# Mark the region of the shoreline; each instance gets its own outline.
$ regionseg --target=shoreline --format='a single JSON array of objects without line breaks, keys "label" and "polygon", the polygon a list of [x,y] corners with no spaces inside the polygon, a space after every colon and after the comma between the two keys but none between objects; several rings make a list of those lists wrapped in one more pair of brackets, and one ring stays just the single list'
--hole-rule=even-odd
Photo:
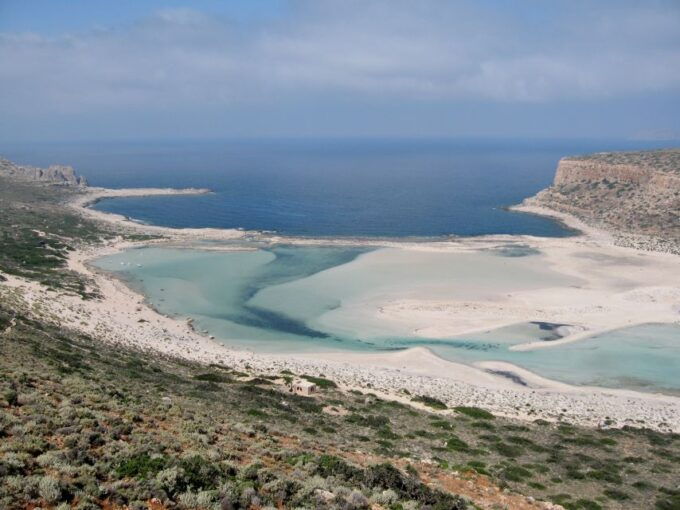
[{"label": "shoreline", "polygon": [[66,205],[78,213],[95,221],[100,222],[113,226],[118,232],[125,233],[134,232],[139,234],[179,239],[191,239],[198,240],[199,236],[204,239],[225,240],[243,238],[247,235],[244,231],[236,229],[216,229],[212,228],[198,229],[179,229],[139,223],[129,218],[116,214],[98,211],[90,206],[102,200],[123,197],[137,197],[183,195],[199,195],[213,193],[208,188],[125,188],[117,189],[88,187],[80,190],[73,200],[68,201]]},{"label": "shoreline", "polygon": [[[444,360],[423,347],[385,353],[297,353],[288,355],[264,354],[236,350],[192,330],[189,321],[162,315],[145,302],[145,298],[119,280],[91,267],[87,261],[129,248],[177,242],[217,241],[247,239],[249,235],[270,243],[282,242],[283,236],[263,236],[236,230],[202,229],[175,229],[142,225],[123,218],[86,208],[94,200],[91,193],[71,201],[70,206],[87,216],[118,226],[145,233],[150,230],[163,238],[145,241],[125,241],[120,238],[99,246],[83,247],[71,253],[68,262],[69,268],[93,280],[103,296],[101,300],[86,301],[70,296],[57,297],[36,283],[13,277],[7,283],[10,288],[23,287],[28,301],[48,310],[64,324],[84,331],[104,341],[159,355],[166,355],[204,363],[220,363],[242,368],[248,365],[259,373],[275,375],[285,368],[297,373],[322,374],[347,389],[370,391],[386,398],[401,400],[413,406],[404,390],[412,394],[425,394],[445,401],[449,406],[472,405],[485,408],[496,414],[523,419],[564,420],[589,426],[601,426],[611,420],[611,426],[642,426],[669,431],[680,432],[680,398],[675,396],[616,389],[570,385],[541,377],[517,366],[501,362],[482,362],[470,365]],[[370,244],[422,250],[477,250],[481,246],[509,241],[587,245],[610,242],[611,236],[589,227],[581,235],[554,240],[529,236],[490,236],[421,243],[389,241],[377,241]],[[99,199],[114,196],[143,196],[150,194],[201,193],[207,190],[141,190],[129,195],[130,190],[94,191]],[[522,379],[523,385],[493,371],[509,371]],[[328,242],[320,240],[298,240],[299,244]],[[578,220],[572,221],[565,215],[565,224],[579,226]],[[78,317],[89,317],[88,325],[83,325]]]}]

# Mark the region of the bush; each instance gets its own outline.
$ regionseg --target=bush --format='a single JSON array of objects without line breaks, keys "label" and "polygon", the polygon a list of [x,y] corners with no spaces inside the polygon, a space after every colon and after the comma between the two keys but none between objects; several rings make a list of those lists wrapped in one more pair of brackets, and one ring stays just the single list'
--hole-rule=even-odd
[{"label": "bush", "polygon": [[15,390],[11,389],[7,389],[3,394],[3,396],[8,406],[17,406],[18,404],[18,394]]},{"label": "bush", "polygon": [[658,490],[661,494],[656,499],[655,506],[657,510],[677,510],[680,506],[680,489],[669,489],[662,487]]},{"label": "bush", "polygon": [[373,428],[380,429],[384,427],[389,426],[390,422],[388,418],[384,416],[380,415],[369,415],[363,416],[357,413],[353,413],[346,416],[346,421],[359,425]]},{"label": "bush", "polygon": [[527,469],[520,466],[508,466],[501,471],[501,476],[505,479],[509,481],[518,482],[522,482],[525,478],[529,478],[532,476],[532,472]]},{"label": "bush", "polygon": [[594,501],[586,499],[580,499],[572,503],[567,503],[563,505],[567,510],[602,510],[602,506]]},{"label": "bush", "polygon": [[435,398],[423,395],[419,395],[412,398],[411,400],[415,402],[423,403],[425,405],[434,409],[441,410],[445,410],[448,408],[446,404],[440,400]]},{"label": "bush", "polygon": [[493,414],[483,409],[475,407],[462,406],[458,406],[453,409],[457,412],[476,419],[490,420],[495,418]]},{"label": "bush", "polygon": [[40,495],[47,503],[52,504],[59,502],[62,494],[62,490],[60,486],[59,481],[49,476],[44,476],[46,477],[41,478],[38,485],[38,490]]},{"label": "bush", "polygon": [[452,436],[452,437],[448,439],[446,443],[446,447],[450,450],[459,451],[464,451],[468,449],[469,445],[464,441],[456,436]]},{"label": "bush", "polygon": [[116,469],[116,474],[121,477],[130,477],[140,479],[146,479],[155,475],[166,467],[168,463],[167,459],[161,456],[152,458],[148,454],[144,453],[131,457],[120,463]]},{"label": "bush", "polygon": [[454,430],[455,426],[449,422],[444,420],[434,420],[431,422],[431,426],[436,428],[440,428],[446,430]]},{"label": "bush", "polygon": [[186,488],[190,488],[196,490],[200,489],[204,490],[211,489],[215,489],[223,475],[219,467],[199,455],[194,455],[180,461],[180,467],[183,471],[183,475],[182,480]]},{"label": "bush", "polygon": [[629,495],[624,492],[614,489],[605,489],[603,492],[608,498],[613,499],[619,501],[621,501],[629,499]]},{"label": "bush", "polygon": [[203,373],[195,376],[194,379],[200,381],[218,383],[225,383],[230,382],[233,380],[227,376],[222,374],[210,373]]},{"label": "bush", "polygon": [[501,455],[510,458],[515,458],[519,456],[523,453],[523,449],[521,447],[514,445],[510,445],[506,443],[495,443],[492,447]]},{"label": "bush", "polygon": [[322,455],[317,462],[317,467],[314,473],[325,478],[330,476],[334,476],[344,480],[351,480],[359,477],[361,472],[358,468],[350,465],[339,457],[328,455]]},{"label": "bush", "polygon": [[325,378],[306,375],[302,375],[301,377],[306,380],[315,384],[322,389],[337,388],[337,384],[333,381]]}]

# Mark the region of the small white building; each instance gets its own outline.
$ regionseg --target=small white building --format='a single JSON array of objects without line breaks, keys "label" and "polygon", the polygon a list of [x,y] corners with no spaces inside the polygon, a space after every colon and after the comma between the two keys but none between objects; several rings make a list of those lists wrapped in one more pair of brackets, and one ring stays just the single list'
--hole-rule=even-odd
[{"label": "small white building", "polygon": [[304,396],[309,396],[317,392],[317,385],[309,381],[302,379],[295,379],[290,386],[290,391],[296,394]]}]

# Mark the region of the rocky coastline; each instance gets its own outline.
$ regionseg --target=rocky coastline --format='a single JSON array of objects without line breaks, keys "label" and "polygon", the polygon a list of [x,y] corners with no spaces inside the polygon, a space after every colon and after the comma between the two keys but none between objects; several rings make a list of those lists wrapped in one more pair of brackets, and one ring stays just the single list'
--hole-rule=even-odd
[{"label": "rocky coastline", "polygon": [[43,168],[26,165],[20,165],[0,157],[0,176],[4,176],[17,179],[69,186],[87,187],[88,183],[85,177],[78,175],[71,166],[59,165],[51,165],[47,168]]},{"label": "rocky coastline", "polygon": [[586,224],[608,232],[616,245],[644,250],[680,254],[680,148],[649,151],[600,153],[589,155],[563,158],[558,165],[553,185],[524,201],[522,205],[528,207],[540,207],[574,216]]}]

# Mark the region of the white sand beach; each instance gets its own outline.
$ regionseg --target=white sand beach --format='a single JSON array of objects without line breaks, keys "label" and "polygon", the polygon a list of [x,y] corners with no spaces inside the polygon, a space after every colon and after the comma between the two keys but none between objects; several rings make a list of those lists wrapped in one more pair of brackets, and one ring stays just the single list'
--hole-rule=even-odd
[{"label": "white sand beach", "polygon": [[[85,247],[70,254],[69,268],[89,277],[100,293],[101,299],[87,300],[46,290],[36,283],[9,276],[0,289],[15,300],[17,306],[105,341],[163,355],[177,356],[206,363],[222,363],[236,368],[248,366],[264,374],[278,373],[285,368],[297,373],[322,374],[345,387],[369,391],[386,397],[409,401],[408,395],[421,394],[438,398],[450,405],[476,405],[501,415],[530,419],[562,420],[592,426],[643,426],[661,430],[680,431],[680,397],[595,387],[572,386],[543,378],[507,363],[486,362],[473,366],[445,361],[423,347],[388,353],[310,353],[290,355],[269,355],[233,350],[193,330],[188,322],[163,316],[147,305],[142,297],[120,281],[87,265],[92,259],[144,244],[117,239],[96,247]],[[579,280],[579,285],[568,287],[536,288],[516,293],[489,296],[485,299],[443,301],[417,296],[389,299],[363,311],[381,320],[429,337],[444,337],[471,331],[479,331],[529,320],[576,324],[572,334],[549,345],[576,340],[603,331],[645,322],[680,323],[680,257],[614,246],[606,233],[584,228],[584,235],[568,238],[538,238],[526,236],[493,236],[428,243],[378,243],[407,250],[470,252],[516,242],[540,250],[549,269]],[[98,197],[168,193],[175,190],[95,190],[82,193],[72,205],[84,215],[142,233],[163,236],[153,242],[237,239],[247,233],[233,230],[197,229],[170,229],[148,226],[86,208]],[[489,370],[513,372],[524,381],[521,385],[507,377],[491,374]],[[584,226],[564,215],[559,219],[577,228]],[[519,346],[523,349],[544,348],[546,342]]]},{"label": "white sand beach", "polygon": [[201,239],[224,240],[238,238],[244,235],[242,231],[235,229],[214,229],[210,228],[198,229],[175,229],[152,225],[143,224],[120,215],[102,212],[90,207],[101,200],[120,197],[141,197],[175,195],[198,195],[211,193],[210,189],[200,188],[186,188],[182,189],[168,188],[125,188],[115,189],[92,187],[82,188],[69,205],[77,211],[96,221],[112,224],[122,232],[131,231],[142,235],[159,236],[175,239],[197,240]]}]

